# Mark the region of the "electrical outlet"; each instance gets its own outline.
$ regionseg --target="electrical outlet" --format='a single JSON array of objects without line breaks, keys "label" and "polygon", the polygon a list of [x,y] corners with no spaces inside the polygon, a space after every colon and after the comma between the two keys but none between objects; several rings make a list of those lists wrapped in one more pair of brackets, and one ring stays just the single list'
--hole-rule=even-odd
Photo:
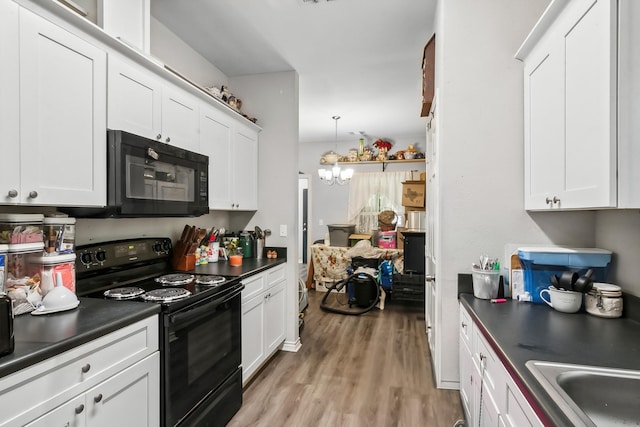
[{"label": "electrical outlet", "polygon": [[280,237],[286,237],[287,235],[287,225],[283,224],[281,225],[280,226],[280,234],[279,232]]}]

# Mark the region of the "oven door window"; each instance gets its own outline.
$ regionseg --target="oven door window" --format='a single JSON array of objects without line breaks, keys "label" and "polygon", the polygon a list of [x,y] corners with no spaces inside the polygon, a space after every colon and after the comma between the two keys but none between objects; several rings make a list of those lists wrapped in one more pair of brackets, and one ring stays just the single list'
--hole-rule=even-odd
[{"label": "oven door window", "polygon": [[132,154],[125,154],[126,185],[125,194],[128,199],[141,199],[186,202],[195,202],[195,170],[187,167],[143,157]]},{"label": "oven door window", "polygon": [[202,399],[216,388],[239,367],[241,362],[240,337],[240,296],[238,295],[229,301],[211,310],[203,310],[208,303],[202,303],[190,310],[195,314],[189,318],[189,312],[175,314],[170,316],[168,334],[168,351],[165,369],[166,381],[165,403],[167,410],[168,425],[172,425],[181,419]]}]

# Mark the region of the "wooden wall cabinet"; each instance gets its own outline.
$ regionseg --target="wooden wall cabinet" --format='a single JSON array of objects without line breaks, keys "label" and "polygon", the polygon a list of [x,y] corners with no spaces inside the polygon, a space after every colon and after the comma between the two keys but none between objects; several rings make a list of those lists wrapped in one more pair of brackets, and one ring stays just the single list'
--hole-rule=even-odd
[{"label": "wooden wall cabinet", "polygon": [[421,117],[425,117],[429,115],[435,92],[435,59],[436,35],[434,34],[425,46],[423,55],[422,68],[423,74],[422,97]]}]

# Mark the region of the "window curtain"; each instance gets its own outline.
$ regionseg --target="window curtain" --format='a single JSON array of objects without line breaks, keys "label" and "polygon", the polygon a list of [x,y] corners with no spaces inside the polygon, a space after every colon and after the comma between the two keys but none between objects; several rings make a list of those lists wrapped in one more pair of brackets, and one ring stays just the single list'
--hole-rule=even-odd
[{"label": "window curtain", "polygon": [[393,210],[398,216],[398,225],[402,225],[404,209],[402,205],[402,182],[410,180],[411,174],[408,170],[399,172],[355,172],[350,184],[348,211],[349,224],[356,224],[356,231],[363,233],[378,229],[378,214],[385,210]]}]

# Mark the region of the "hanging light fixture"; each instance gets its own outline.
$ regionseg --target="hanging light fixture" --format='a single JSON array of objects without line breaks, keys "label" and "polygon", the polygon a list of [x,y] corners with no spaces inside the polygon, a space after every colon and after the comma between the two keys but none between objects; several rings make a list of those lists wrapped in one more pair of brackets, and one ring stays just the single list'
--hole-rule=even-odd
[{"label": "hanging light fixture", "polygon": [[[329,185],[337,184],[339,185],[343,185],[350,181],[353,175],[353,169],[349,168],[349,169],[342,170],[338,165],[338,161],[339,157],[335,151],[333,153],[336,159],[335,163],[331,169],[326,169],[322,168],[318,169],[318,173],[321,180],[322,181]],[[338,121],[341,117],[336,115],[331,118],[335,121],[335,148],[337,152],[337,125]]]}]

